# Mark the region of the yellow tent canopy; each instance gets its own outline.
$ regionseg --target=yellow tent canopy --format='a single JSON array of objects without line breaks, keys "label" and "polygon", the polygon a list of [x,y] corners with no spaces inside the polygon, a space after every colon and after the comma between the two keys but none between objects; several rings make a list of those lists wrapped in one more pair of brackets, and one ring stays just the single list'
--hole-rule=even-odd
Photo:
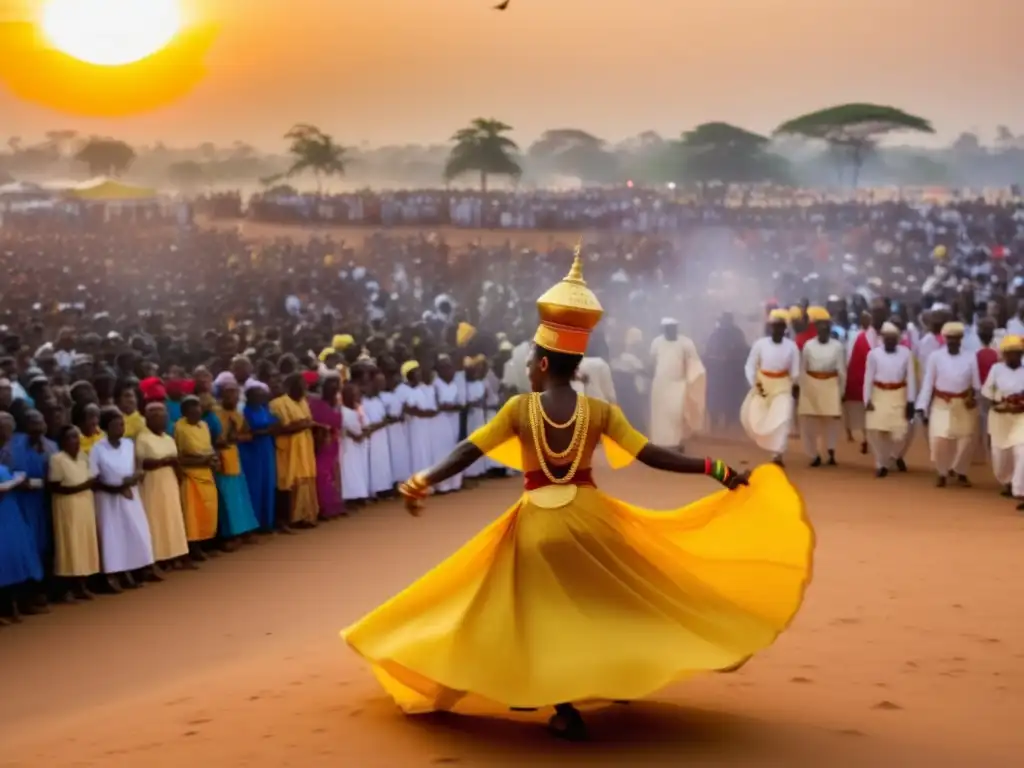
[{"label": "yellow tent canopy", "polygon": [[80,200],[102,202],[133,201],[157,198],[157,193],[155,189],[130,185],[118,181],[107,179],[101,179],[81,185],[69,191],[70,197]]}]

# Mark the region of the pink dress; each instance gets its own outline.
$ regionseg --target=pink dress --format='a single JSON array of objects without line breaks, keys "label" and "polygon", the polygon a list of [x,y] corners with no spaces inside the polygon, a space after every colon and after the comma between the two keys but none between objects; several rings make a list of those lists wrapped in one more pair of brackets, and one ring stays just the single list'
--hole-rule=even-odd
[{"label": "pink dress", "polygon": [[341,456],[341,447],[340,432],[342,424],[341,411],[339,407],[332,407],[318,397],[310,396],[308,401],[313,420],[318,424],[329,426],[330,431],[323,435],[316,453],[317,476],[316,481],[321,518],[333,518],[345,513],[342,497]]}]

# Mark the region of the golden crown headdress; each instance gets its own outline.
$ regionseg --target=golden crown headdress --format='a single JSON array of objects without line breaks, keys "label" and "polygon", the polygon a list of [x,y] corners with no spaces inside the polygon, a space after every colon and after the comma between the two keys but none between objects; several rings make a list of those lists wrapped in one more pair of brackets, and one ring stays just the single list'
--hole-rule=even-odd
[{"label": "golden crown headdress", "polygon": [[566,277],[546,291],[537,301],[540,323],[533,341],[543,348],[554,352],[577,355],[585,355],[590,335],[603,315],[603,308],[595,295],[587,286],[583,278],[581,253],[582,245],[581,241],[576,245],[572,267]]}]

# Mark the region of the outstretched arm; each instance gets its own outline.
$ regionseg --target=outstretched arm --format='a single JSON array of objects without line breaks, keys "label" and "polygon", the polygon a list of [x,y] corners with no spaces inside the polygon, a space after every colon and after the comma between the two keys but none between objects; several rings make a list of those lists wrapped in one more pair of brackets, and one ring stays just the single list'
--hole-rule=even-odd
[{"label": "outstretched arm", "polygon": [[639,452],[636,457],[638,461],[654,469],[682,474],[699,474],[711,476],[731,490],[743,485],[749,485],[749,474],[737,472],[720,460],[690,457],[678,452],[648,443]]},{"label": "outstretched arm", "polygon": [[446,457],[421,474],[427,486],[436,485],[462,472],[484,455],[480,449],[467,439],[459,443],[453,451]]}]

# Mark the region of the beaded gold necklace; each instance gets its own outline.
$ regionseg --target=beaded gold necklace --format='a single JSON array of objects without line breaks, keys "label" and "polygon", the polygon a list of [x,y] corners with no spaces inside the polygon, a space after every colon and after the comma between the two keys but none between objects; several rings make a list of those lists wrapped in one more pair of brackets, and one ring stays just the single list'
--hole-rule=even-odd
[{"label": "beaded gold necklace", "polygon": [[[553,452],[547,444],[543,423],[548,421],[544,412],[539,393],[533,393],[528,403],[528,416],[540,468],[551,483],[558,485],[566,485],[571,483],[583,458],[583,446],[589,425],[589,406],[585,397],[578,396],[576,409],[573,417],[565,426],[575,421],[575,427],[568,448],[561,452]],[[575,450],[576,454],[565,476],[561,478],[556,477],[552,472],[547,462],[547,458],[557,459],[566,457]]]}]

